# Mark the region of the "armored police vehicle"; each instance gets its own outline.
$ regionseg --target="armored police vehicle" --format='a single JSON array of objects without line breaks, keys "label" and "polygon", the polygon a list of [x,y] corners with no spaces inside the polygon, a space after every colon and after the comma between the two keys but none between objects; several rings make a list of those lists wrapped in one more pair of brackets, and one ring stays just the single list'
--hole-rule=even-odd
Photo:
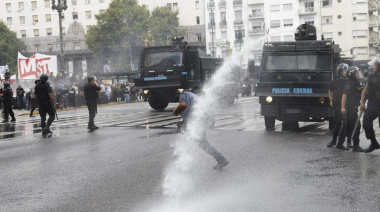
[{"label": "armored police vehicle", "polygon": [[[223,60],[219,58],[213,58],[209,56],[203,51],[194,46],[189,45],[183,41],[183,37],[176,37],[172,39],[173,41],[172,46],[166,46],[150,47],[144,48],[141,54],[140,67],[140,78],[135,80],[136,87],[143,89],[144,94],[152,108],[156,110],[162,110],[166,108],[169,102],[178,102],[180,93],[183,89],[188,87],[191,90],[198,90],[212,75],[223,62]],[[228,97],[222,98],[229,102],[234,101],[235,96],[229,95]]]},{"label": "armored police vehicle", "polygon": [[283,125],[288,124],[293,127],[298,128],[298,122],[316,122],[329,121],[329,127],[332,128],[333,124],[333,110],[330,108],[328,95],[329,85],[333,78],[336,65],[340,63],[340,53],[339,46],[334,44],[333,40],[316,40],[316,30],[314,26],[306,24],[302,24],[297,29],[294,42],[268,42],[264,43],[262,60],[255,96],[259,96],[259,102],[261,105],[261,113],[265,119],[265,126],[267,130],[273,130],[275,125],[275,120],[283,121]]}]

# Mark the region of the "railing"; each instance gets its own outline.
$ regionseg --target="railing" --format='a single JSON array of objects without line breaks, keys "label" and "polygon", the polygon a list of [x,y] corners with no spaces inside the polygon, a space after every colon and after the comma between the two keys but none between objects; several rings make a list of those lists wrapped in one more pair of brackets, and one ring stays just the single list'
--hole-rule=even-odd
[{"label": "railing", "polygon": [[370,36],[369,41],[371,43],[378,43],[379,41],[379,33],[373,32],[371,32],[369,38]]},{"label": "railing", "polygon": [[264,29],[260,27],[261,28],[253,28],[248,32],[253,33],[263,33],[266,31]]},{"label": "railing", "polygon": [[215,7],[215,3],[213,2],[211,2],[207,4],[208,8],[214,8]]},{"label": "railing", "polygon": [[369,21],[369,26],[377,26],[379,23],[379,21],[375,19],[373,19]]},{"label": "railing", "polygon": [[219,7],[226,7],[226,1],[222,1],[220,2],[219,3]]},{"label": "railing", "polygon": [[234,20],[234,25],[243,25],[243,20]]},{"label": "railing", "polygon": [[219,22],[219,26],[221,27],[225,27],[227,25],[227,21],[226,20],[222,20],[224,21]]},{"label": "railing", "polygon": [[372,0],[368,2],[369,8],[369,10],[377,10],[379,6],[377,3],[377,1]]},{"label": "railing", "polygon": [[242,0],[234,0],[233,3],[234,7],[236,5],[241,5],[242,4]]},{"label": "railing", "polygon": [[215,24],[213,23],[208,23],[208,28],[210,29],[215,27]]},{"label": "railing", "polygon": [[234,40],[234,44],[244,44],[244,40],[242,39],[240,40]]},{"label": "railing", "polygon": [[299,10],[299,14],[303,14],[314,13],[315,12],[314,7],[306,7],[308,8],[300,9]]},{"label": "railing", "polygon": [[251,18],[258,17],[264,17],[264,13],[260,12],[256,12],[248,15],[250,16],[248,17],[253,17]]},{"label": "railing", "polygon": [[264,4],[264,0],[247,0],[247,4],[250,5],[260,4]]}]

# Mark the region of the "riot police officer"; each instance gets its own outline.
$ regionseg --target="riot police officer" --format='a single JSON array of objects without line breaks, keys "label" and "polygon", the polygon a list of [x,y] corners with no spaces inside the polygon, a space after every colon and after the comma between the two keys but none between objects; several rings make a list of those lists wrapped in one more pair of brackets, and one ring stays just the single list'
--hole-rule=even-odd
[{"label": "riot police officer", "polygon": [[371,142],[370,146],[363,152],[368,153],[380,148],[380,146],[376,138],[373,127],[373,121],[380,116],[380,58],[375,58],[368,63],[373,69],[375,73],[369,75],[367,83],[363,91],[361,98],[361,102],[360,104],[363,109],[365,108],[366,95],[368,92],[368,102],[363,119],[363,127],[365,131],[366,136]]},{"label": "riot police officer", "polygon": [[95,82],[94,78],[90,76],[88,79],[88,84],[85,85],[83,89],[87,106],[89,111],[89,119],[88,128],[86,129],[95,130],[99,129],[99,127],[95,126],[94,121],[95,116],[97,112],[97,105],[98,93],[101,89],[101,87]]},{"label": "riot police officer", "polygon": [[355,129],[355,125],[359,118],[357,113],[360,105],[360,101],[361,95],[363,89],[360,83],[360,71],[358,67],[353,66],[348,68],[347,73],[347,80],[344,89],[341,102],[341,112],[343,116],[344,127],[341,130],[336,148],[339,149],[347,150],[349,149],[343,146],[346,136],[353,137],[353,151],[358,152],[363,152],[364,150],[359,145],[360,139],[359,141],[360,129],[361,125],[359,120],[357,127]]},{"label": "riot police officer", "polygon": [[[56,104],[54,100],[53,94],[53,90],[49,83],[47,82],[48,78],[49,77],[45,74],[41,74],[40,79],[40,83],[36,84],[35,89],[35,96],[37,103],[38,101],[39,108],[39,112],[41,119],[42,134],[45,135],[52,132],[50,129],[50,127],[53,122],[55,118],[56,108]],[[46,117],[47,113],[49,116],[49,118],[46,124]]]},{"label": "riot police officer", "polygon": [[[334,120],[333,137],[331,142],[327,144],[328,147],[332,147],[332,146],[336,145],[337,139],[338,138],[343,119],[343,117],[341,113],[341,101],[346,80],[346,72],[349,67],[348,64],[342,63],[337,66],[337,72],[338,76],[330,83],[329,94],[330,101],[330,105],[334,110]],[[349,147],[351,145],[349,144],[351,140],[348,140]]]},{"label": "riot police officer", "polygon": [[9,122],[8,115],[8,114],[10,115],[12,119],[11,120],[12,122],[16,121],[13,110],[12,111],[12,106],[13,92],[9,82],[7,81],[5,81],[3,85],[4,86],[4,90],[3,90],[1,95],[3,98],[3,102],[4,118],[3,122]]}]

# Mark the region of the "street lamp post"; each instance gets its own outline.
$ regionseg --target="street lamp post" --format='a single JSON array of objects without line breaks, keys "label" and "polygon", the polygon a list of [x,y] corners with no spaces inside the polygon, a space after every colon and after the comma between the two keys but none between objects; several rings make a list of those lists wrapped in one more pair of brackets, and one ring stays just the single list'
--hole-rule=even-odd
[{"label": "street lamp post", "polygon": [[62,74],[63,78],[67,77],[65,75],[66,69],[64,65],[64,48],[63,43],[62,24],[62,11],[66,10],[68,8],[67,4],[67,0],[56,0],[59,2],[56,4],[55,0],[52,0],[52,10],[57,10],[59,19],[59,25],[60,43],[60,71]]},{"label": "street lamp post", "polygon": [[[239,26],[238,30],[235,31],[235,37],[239,42],[239,48],[240,46],[239,50],[241,51],[241,46],[243,39],[245,36],[245,30],[240,27]],[[240,61],[240,70],[242,70],[242,60],[244,56],[243,56]]]},{"label": "street lamp post", "polygon": [[210,13],[211,17],[210,24],[211,25],[212,33],[211,32],[212,36],[212,57],[215,57],[215,51],[214,38],[214,34],[215,20],[214,13],[212,9]]},{"label": "street lamp post", "polygon": [[245,29],[243,29],[239,27],[239,29],[235,31],[235,38],[239,41],[239,45],[240,49],[238,50],[241,50],[241,46],[243,39],[245,36]]}]

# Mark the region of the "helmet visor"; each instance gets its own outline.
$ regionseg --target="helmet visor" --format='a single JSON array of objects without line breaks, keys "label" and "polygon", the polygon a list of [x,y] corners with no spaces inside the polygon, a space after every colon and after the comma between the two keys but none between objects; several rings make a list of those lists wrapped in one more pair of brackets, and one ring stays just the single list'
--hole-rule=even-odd
[{"label": "helmet visor", "polygon": [[374,67],[380,64],[380,59],[377,57],[374,58],[369,62],[368,63],[369,66]]}]

